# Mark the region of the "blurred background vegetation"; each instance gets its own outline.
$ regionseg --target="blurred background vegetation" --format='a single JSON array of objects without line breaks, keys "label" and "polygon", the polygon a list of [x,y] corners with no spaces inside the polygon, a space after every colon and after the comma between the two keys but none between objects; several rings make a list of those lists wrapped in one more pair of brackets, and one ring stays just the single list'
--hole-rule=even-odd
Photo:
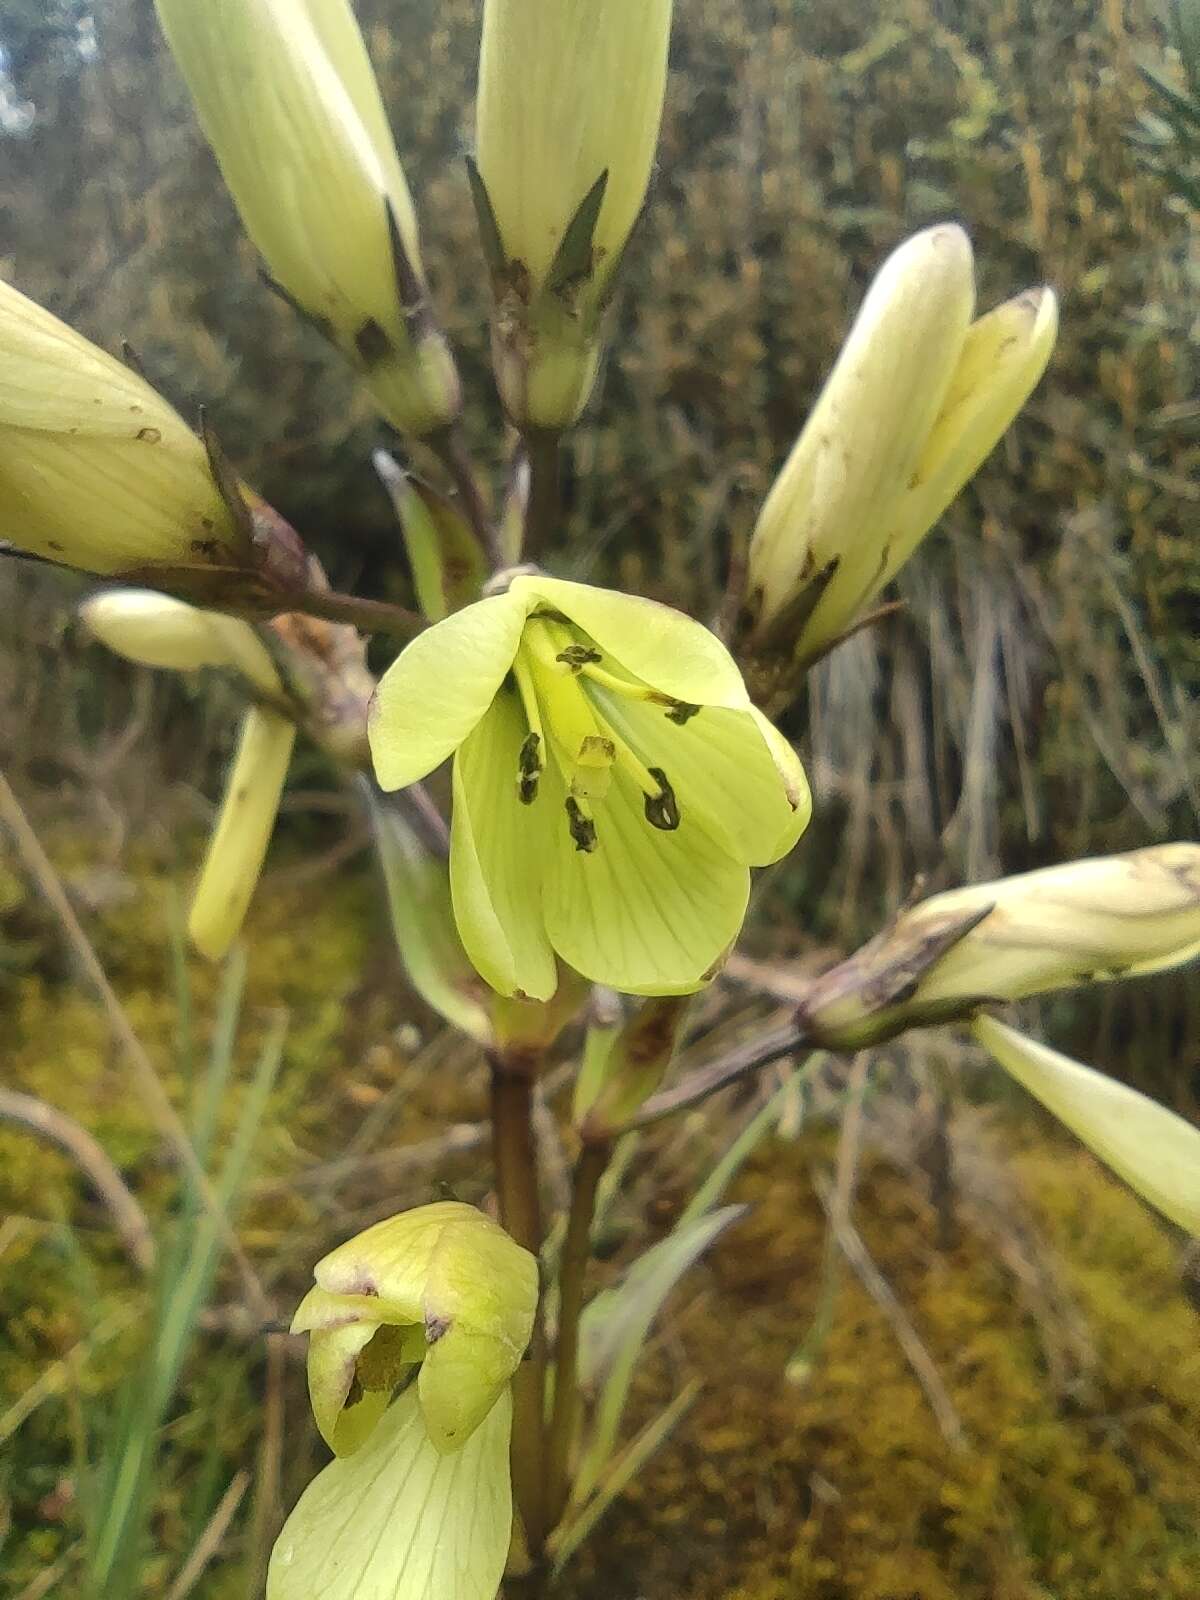
[{"label": "blurred background vegetation", "polygon": [[[1150,0],[680,0],[659,176],[627,267],[604,388],[572,444],[558,570],[617,581],[706,615],[879,260],[908,231],[953,216],[976,245],[982,307],[1045,280],[1063,301],[1059,351],[1024,416],[900,581],[906,612],[841,649],[817,671],[795,721],[817,788],[820,818],[793,861],[766,884],[752,938],[756,955],[787,960],[853,944],[923,871],[940,883],[1196,833],[1199,811],[1200,235],[1163,97],[1142,67],[1184,84]],[[978,1105],[970,1061],[945,1040],[891,1063],[899,1090],[864,1144],[860,1212],[961,1410],[970,1449],[946,1443],[872,1299],[849,1280],[827,1316],[822,1214],[804,1177],[814,1150],[788,1143],[756,1161],[743,1195],[763,1203],[674,1321],[645,1381],[647,1405],[699,1369],[710,1396],[610,1529],[618,1551],[579,1592],[876,1599],[1195,1596],[1200,1357],[1169,1241],[1136,1205],[1030,1116],[1000,1137]],[[431,1019],[402,996],[356,812],[315,758],[296,769],[281,845],[254,912],[239,1041],[212,1065],[209,1033],[231,1005],[213,974],[171,959],[172,904],[186,888],[234,719],[220,693],[135,672],[84,643],[70,620],[79,582],[6,563],[0,570],[0,752],[139,1035],[180,1103],[215,1069],[248,1083],[279,1009],[291,1019],[244,1200],[242,1240],[281,1308],[333,1240],[447,1177],[471,1200],[487,1192],[474,1071],[444,1072]],[[322,344],[266,291],[157,31],[150,0],[0,0],[0,273],[109,349],[128,339],[152,379],[187,412],[203,401],[238,466],[312,541],[340,586],[402,596],[408,583],[389,507],[368,463],[384,432]],[[0,1358],[0,1567],[22,1600],[76,1592],[87,1438],[115,1436],[112,1390],[145,1333],[119,1314],[142,1289],[73,1164],[13,1130],[0,1138],[0,1311],[13,1333]],[[197,1594],[245,1594],[279,1507],[313,1467],[296,1378],[233,1313],[239,1283],[226,1269],[166,1428],[144,1593],[164,1595],[243,1467],[255,1480]],[[478,0],[358,0],[417,204],[437,303],[459,353],[480,460],[497,469],[501,436],[486,356],[485,289],[461,158],[470,136]],[[56,922],[14,854],[0,855],[0,976],[6,1081],[87,1125],[164,1229],[182,1205],[153,1115],[128,1083],[109,1017],[78,986]],[[1192,1114],[1200,1103],[1200,994],[1185,974],[1048,1006],[1056,1041]],[[667,1225],[687,1172],[636,1167],[611,1251]],[[957,1154],[958,1242],[939,1234],[935,1149]],[[781,1376],[808,1329],[820,1359],[798,1388]],[[218,1131],[230,1138],[249,1090],[229,1096]],[[281,1397],[289,1408],[287,1480],[278,1471]],[[947,1062],[966,1076],[947,1110]],[[712,1349],[712,1318],[737,1331]]]}]

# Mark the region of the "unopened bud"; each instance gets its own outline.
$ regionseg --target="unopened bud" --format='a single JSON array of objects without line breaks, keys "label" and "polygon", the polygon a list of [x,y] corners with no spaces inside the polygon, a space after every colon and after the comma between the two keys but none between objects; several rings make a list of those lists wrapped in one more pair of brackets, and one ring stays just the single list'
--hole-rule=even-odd
[{"label": "unopened bud", "polygon": [[167,402],[132,369],[95,346],[13,288],[0,283],[0,538],[18,549],[92,573],[149,579],[169,573],[171,589],[220,584],[225,573],[254,567],[249,532],[238,523],[216,483],[204,445]]},{"label": "unopened bud", "polygon": [[213,960],[222,958],[238,935],[258,879],[274,826],[296,734],[294,723],[271,710],[255,706],[246,713],[220,811],[195,890],[188,925],[190,940],[201,953]]},{"label": "unopened bud", "polygon": [[351,1454],[363,1444],[396,1391],[415,1380],[426,1433],[442,1453],[460,1451],[506,1389],[530,1339],[538,1294],[538,1270],[535,1258],[475,1207],[449,1200],[408,1211],[375,1225],[324,1257],[313,1270],[316,1283],[298,1309],[291,1331],[310,1333],[308,1366],[310,1395],[318,1428],[336,1455]]},{"label": "unopened bud", "polygon": [[222,613],[204,610],[152,590],[122,589],[96,595],[81,605],[78,613],[91,633],[113,652],[141,665],[179,671],[213,668],[236,671],[257,691],[276,698],[283,688],[269,652],[250,624]]},{"label": "unopened bud", "polygon": [[994,1059],[1148,1203],[1193,1236],[1200,1235],[1200,1129],[1135,1090],[984,1015],[974,1022],[974,1035]]},{"label": "unopened bud", "polygon": [[917,234],[894,251],[873,282],[836,365],[761,512],[750,550],[749,608],[757,638],[788,649],[801,663],[816,659],[850,628],[909,557],[1001,437],[1045,369],[1056,336],[1056,300],[1049,289],[1031,290],[971,323],[975,295],[970,244],[961,227],[944,224]]},{"label": "unopened bud", "polygon": [[599,320],[626,244],[644,202],[658,138],[664,96],[672,0],[607,0],[603,6],[581,6],[577,0],[485,0],[477,116],[476,200],[496,295],[492,345],[498,381],[508,415],[523,428],[562,429],[577,419],[591,391],[599,358]]},{"label": "unopened bud", "polygon": [[452,358],[429,309],[414,209],[360,31],[346,0],[299,6],[280,0],[157,0],[160,21],[247,230],[265,260],[275,286],[296,309],[334,343],[356,368],[379,410],[395,427],[424,436],[447,425],[459,412],[459,391]]},{"label": "unopened bud", "polygon": [[660,1086],[676,1050],[691,996],[656,997],[646,1000],[623,1026],[595,1026],[590,1029],[582,1069],[577,1079],[574,1106],[575,1121],[584,1127],[588,1136],[604,1137],[622,1127]]},{"label": "unopened bud", "polygon": [[856,1050],[914,1028],[969,1017],[989,1002],[1013,1001],[1049,991],[1143,974],[1181,964],[1200,954],[1200,844],[1176,843],[1114,856],[1085,860],[937,895],[900,913],[891,925],[850,958],[814,981],[799,1008],[799,1020],[812,1043],[840,1051]]}]

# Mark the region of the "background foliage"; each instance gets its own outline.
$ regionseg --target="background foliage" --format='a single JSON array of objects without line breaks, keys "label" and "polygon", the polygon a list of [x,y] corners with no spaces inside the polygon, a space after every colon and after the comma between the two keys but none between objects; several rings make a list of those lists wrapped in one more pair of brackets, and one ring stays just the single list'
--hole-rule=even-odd
[{"label": "background foliage", "polygon": [[[763,953],[854,942],[922,871],[954,880],[1195,833],[1200,814],[1196,534],[1200,494],[1196,215],[1140,162],[1127,131],[1153,103],[1136,62],[1163,42],[1147,0],[680,0],[667,119],[653,202],[632,249],[602,396],[573,443],[560,570],[621,581],[705,614],[810,403],[873,267],[906,232],[952,215],[975,240],[984,307],[1040,280],[1060,292],[1063,334],[1049,374],[1008,439],[901,581],[907,614],[844,648],[819,671],[795,720],[817,784],[820,823],[767,890],[755,936]],[[830,1600],[916,1593],[1128,1596],[1138,1574],[1097,1590],[1108,1527],[1135,1513],[1147,1594],[1188,1594],[1179,1552],[1197,1533],[1185,1509],[1200,1395],[1186,1307],[1146,1274],[1167,1252],[1133,1205],[1079,1169],[1119,1235],[1110,1248],[1036,1147],[1027,1157],[1050,1238],[1082,1262],[1077,1290],[1099,1327],[1090,1390],[1051,1376],[1038,1329],[1062,1325],[1055,1308],[988,1333],[1010,1306],[1009,1282],[963,1251],[964,1278],[927,1253],[926,1211],[885,1174],[871,1190],[897,1227],[877,1244],[917,1304],[940,1360],[966,1362],[963,1394],[985,1448],[956,1479],[889,1354],[864,1302],[830,1334],[831,1380],[800,1402],[785,1389],[761,1415],[785,1488],[745,1526],[722,1523],[723,1483],[701,1481],[711,1548],[746,1547],[744,1570],[661,1568],[659,1581]],[[323,347],[265,289],[156,30],[150,0],[0,0],[0,272],[109,348],[127,337],[153,379],[187,410],[203,399],[238,466],[314,541],[340,584],[400,594],[407,583],[388,506],[367,465],[382,430]],[[0,754],[69,866],[69,885],[148,1041],[170,1048],[174,1009],[161,994],[164,879],[187,880],[207,785],[228,748],[231,708],[210,693],[136,674],[82,643],[68,621],[73,581],[5,566],[0,572]],[[246,1224],[284,1286],[363,1213],[371,1187],[300,1201],[269,1181],[339,1150],[412,1064],[393,1031],[408,1024],[366,883],[314,877],[325,920],[309,923],[303,868],[283,867],[253,925],[252,1003],[293,1008],[262,1183]],[[477,0],[405,0],[361,0],[362,15],[420,211],[437,302],[459,352],[481,459],[498,464],[498,420],[486,363],[484,290],[464,172],[477,35]],[[0,996],[15,1032],[13,1081],[75,1110],[154,1199],[163,1184],[152,1133],[116,1074],[103,1023],[72,991],[52,927],[0,857]],[[1195,1105],[1200,1013],[1196,984],[1170,978],[1054,1006],[1055,1038],[1183,1108]],[[778,1216],[772,1267],[747,1286],[737,1243],[696,1315],[762,1313],[710,1378],[716,1412],[728,1412],[728,1364],[743,1363],[747,1396],[765,1392],[814,1307],[821,1217],[809,1195]],[[55,1233],[0,1241],[0,1299],[17,1335],[3,1381],[17,1394],[83,1333]],[[50,1502],[71,1457],[62,1416],[43,1411],[27,1428],[34,1487],[16,1500],[19,1527],[36,1529],[22,1583],[70,1542]],[[71,1170],[3,1134],[4,1210],[79,1221]],[[355,850],[354,828],[319,766],[299,773],[289,826],[295,850],[335,866]],[[474,1113],[470,1077],[451,1089],[426,1074],[406,1114],[405,1139]],[[651,1561],[681,1488],[669,1467],[622,1524],[629,1549]],[[160,1505],[160,1544],[183,1539],[187,1449]],[[177,1426],[186,1440],[213,1403],[214,1366],[195,1373]],[[622,1221],[629,1237],[655,1227],[662,1195],[641,1190]],[[259,1356],[224,1356],[241,1395],[260,1386]],[[85,1234],[85,1256],[117,1295],[121,1265]],[[1171,1371],[1126,1425],[1137,1371]],[[1136,1358],[1121,1365],[1127,1300],[1139,1306]],[[684,1364],[711,1360],[683,1321]],[[996,1471],[1016,1483],[998,1513],[989,1496]],[[466,1159],[463,1196],[478,1197],[478,1164]],[[226,1455],[249,1448],[241,1409]],[[721,1447],[696,1431],[701,1466]],[[782,1282],[802,1285],[774,1312]]]}]

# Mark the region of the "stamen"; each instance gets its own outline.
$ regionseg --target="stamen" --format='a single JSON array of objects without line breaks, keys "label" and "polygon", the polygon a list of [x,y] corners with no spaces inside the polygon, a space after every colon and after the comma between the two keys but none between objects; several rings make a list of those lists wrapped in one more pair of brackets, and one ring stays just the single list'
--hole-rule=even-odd
[{"label": "stamen", "polygon": [[593,853],[598,845],[597,831],[594,821],[588,813],[586,802],[581,801],[570,795],[565,803],[569,829],[577,851],[587,853]]},{"label": "stamen", "polygon": [[674,831],[679,827],[681,819],[679,809],[673,789],[663,769],[655,767],[647,770],[660,786],[658,795],[646,795],[644,802],[646,820],[653,826],[663,831]]},{"label": "stamen", "polygon": [[[681,701],[645,685],[634,684],[620,678],[595,664],[601,658],[597,654],[580,663],[580,674],[613,693],[629,699],[660,705],[668,708],[666,712],[667,719],[681,726],[700,712],[701,706]],[[565,651],[558,659],[564,660],[566,655]]]},{"label": "stamen", "polygon": [[542,756],[544,737],[540,709],[532,675],[518,653],[513,665],[513,671],[520,695],[529,732],[521,745],[518,760],[518,796],[523,804],[530,805],[537,796],[540,776],[544,763]]},{"label": "stamen", "polygon": [[537,732],[530,732],[522,743],[519,754],[518,794],[522,803],[528,805],[536,798],[543,764],[540,753],[541,737]]},{"label": "stamen", "polygon": [[556,661],[567,665],[576,671],[588,665],[598,663],[602,660],[601,653],[591,647],[573,643],[557,654]]}]

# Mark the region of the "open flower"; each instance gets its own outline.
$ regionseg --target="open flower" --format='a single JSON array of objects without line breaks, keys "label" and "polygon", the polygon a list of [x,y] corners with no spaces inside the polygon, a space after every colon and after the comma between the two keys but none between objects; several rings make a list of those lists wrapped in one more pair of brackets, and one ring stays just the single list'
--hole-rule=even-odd
[{"label": "open flower", "polygon": [[518,576],[506,592],[473,604],[420,635],[380,681],[368,729],[377,776],[388,790],[407,786],[455,756],[451,859],[454,910],[465,948],[479,971],[499,992],[545,1000],[557,987],[556,955],[590,980],[632,993],[686,992],[700,987],[740,929],[749,895],[749,866],[768,864],[788,852],[807,824],[811,804],[804,773],[791,747],[751,704],[733,658],[704,626],[656,602],[541,576]]}]

